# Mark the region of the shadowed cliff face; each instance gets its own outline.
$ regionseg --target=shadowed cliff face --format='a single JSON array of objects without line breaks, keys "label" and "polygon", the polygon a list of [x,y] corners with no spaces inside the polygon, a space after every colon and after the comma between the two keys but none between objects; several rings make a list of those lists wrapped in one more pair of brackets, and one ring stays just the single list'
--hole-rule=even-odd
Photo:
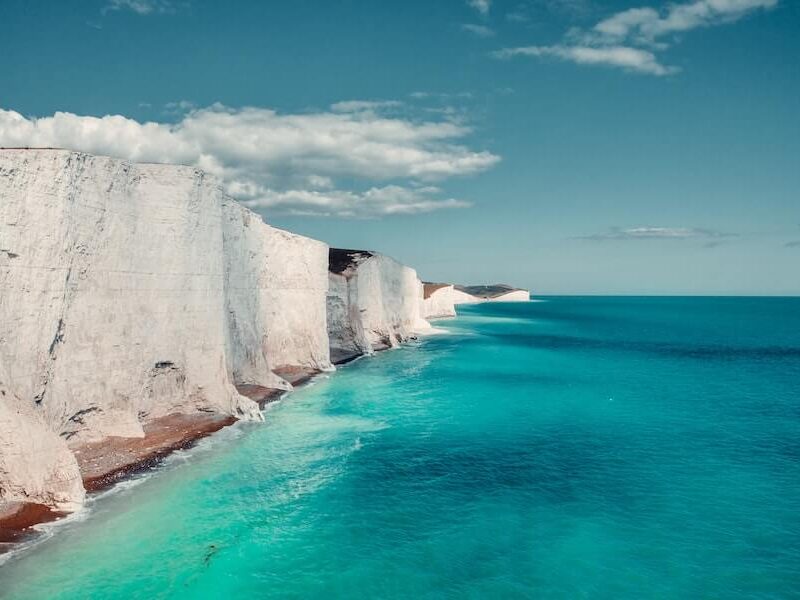
[{"label": "shadowed cliff face", "polygon": [[359,263],[375,255],[372,251],[345,249],[329,248],[329,272],[337,274],[342,274],[357,267]]}]

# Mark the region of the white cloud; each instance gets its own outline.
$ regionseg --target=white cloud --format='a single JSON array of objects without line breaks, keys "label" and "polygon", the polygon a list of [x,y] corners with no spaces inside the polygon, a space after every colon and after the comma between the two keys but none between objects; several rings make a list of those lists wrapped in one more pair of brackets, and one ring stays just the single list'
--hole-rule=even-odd
[{"label": "white cloud", "polygon": [[509,58],[515,56],[551,57],[583,65],[603,65],[617,67],[636,72],[657,75],[665,75],[671,73],[674,69],[660,64],[653,53],[649,51],[635,48],[620,46],[599,47],[583,46],[535,46],[503,49],[494,53],[497,58]]},{"label": "white cloud", "polygon": [[175,3],[169,0],[110,0],[101,12],[105,13],[117,11],[130,11],[140,15],[161,14],[175,12],[176,8]]},{"label": "white cloud", "polygon": [[[472,131],[467,126],[446,120],[413,120],[381,116],[374,106],[347,104],[334,111],[303,114],[282,114],[263,108],[232,109],[221,105],[190,111],[176,123],[140,122],[120,115],[93,117],[57,112],[53,116],[36,119],[0,109],[0,145],[59,147],[147,162],[161,162],[195,165],[221,178],[232,195],[259,205],[291,210],[291,198],[308,210],[315,193],[331,200],[319,213],[356,215],[361,202],[367,215],[428,211],[439,207],[464,206],[465,202],[439,199],[425,183],[484,171],[498,162],[500,157],[485,151],[474,151],[458,142]],[[347,180],[349,186],[359,191],[337,190],[337,180]],[[408,190],[410,195],[400,197],[398,189]],[[385,205],[383,212],[374,207],[382,201]],[[373,191],[391,189],[394,195]]]},{"label": "white cloud", "polygon": [[186,100],[182,100],[165,103],[164,108],[165,112],[173,114],[182,114],[187,113],[197,108],[197,107],[192,101]]},{"label": "white cloud", "polygon": [[475,24],[462,24],[461,29],[468,32],[480,37],[484,38],[493,37],[495,34],[494,30],[486,26]]},{"label": "white cloud", "polygon": [[606,232],[579,237],[578,239],[583,239],[596,241],[619,240],[671,239],[676,240],[694,239],[709,240],[719,240],[727,238],[736,237],[736,235],[703,228],[671,227],[645,226],[629,228],[613,228]]},{"label": "white cloud", "polygon": [[648,7],[630,9],[616,14],[598,23],[594,28],[594,32],[603,36],[617,40],[633,38],[641,42],[651,42],[662,36],[688,31],[692,29],[732,22],[755,10],[773,8],[778,4],[778,0],[696,0],[688,3],[669,5],[666,10],[661,11]]},{"label": "white cloud", "polygon": [[436,99],[439,100],[465,100],[473,98],[473,93],[466,91],[452,93],[442,92],[420,91],[416,91],[409,94],[410,97],[416,100]]},{"label": "white cloud", "polygon": [[278,191],[268,189],[254,190],[256,198],[251,200],[243,200],[244,204],[252,208],[276,209],[291,215],[357,217],[366,218],[390,215],[415,214],[450,208],[462,208],[470,206],[469,202],[451,198],[437,198],[438,188],[432,187],[411,188],[394,185],[379,187],[373,187],[363,192],[357,192],[338,190],[311,190],[305,189]]},{"label": "white cloud", "polygon": [[403,103],[399,101],[389,100],[391,101],[373,101],[351,100],[338,102],[331,105],[331,111],[339,113],[351,113],[371,111],[372,112],[401,107]]},{"label": "white cloud", "polygon": [[487,15],[490,11],[492,0],[467,0],[467,5],[476,10],[483,15]]},{"label": "white cloud", "polygon": [[733,22],[756,10],[774,8],[780,0],[693,0],[687,3],[670,4],[663,10],[650,7],[632,8],[615,14],[599,22],[589,31],[574,29],[567,33],[564,43],[555,45],[508,48],[493,53],[494,57],[503,58],[514,56],[554,57],[580,64],[615,66],[633,72],[662,76],[677,72],[678,68],[664,65],[656,58],[655,52],[665,50],[668,46],[661,38],[698,28]]}]

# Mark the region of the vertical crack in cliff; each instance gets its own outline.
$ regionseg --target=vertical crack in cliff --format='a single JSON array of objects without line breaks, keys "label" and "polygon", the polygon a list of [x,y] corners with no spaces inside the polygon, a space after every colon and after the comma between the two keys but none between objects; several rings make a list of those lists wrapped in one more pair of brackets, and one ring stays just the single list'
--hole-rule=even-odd
[{"label": "vertical crack in cliff", "polygon": [[[65,237],[65,246],[62,251],[64,255],[68,257],[68,261],[64,283],[64,289],[60,304],[55,333],[53,335],[48,351],[40,380],[40,390],[34,397],[34,401],[37,405],[41,405],[46,394],[49,384],[52,379],[58,344],[64,340],[65,318],[70,299],[69,288],[73,265],[75,258],[75,240],[69,238],[74,238],[76,234],[71,221]],[[83,170],[85,162],[85,157],[81,155],[70,155],[67,160],[67,170],[68,174],[66,205],[70,209],[66,211],[68,215],[73,215],[72,207],[76,204],[77,192],[76,188],[79,177]]]},{"label": "vertical crack in cliff", "polygon": [[64,340],[64,322],[61,317],[58,321],[56,333],[49,347],[48,352],[49,356],[54,359],[55,350],[57,345]]},{"label": "vertical crack in cliff", "polygon": [[[66,338],[67,317],[75,298],[79,291],[81,281],[85,280],[89,271],[92,258],[96,253],[106,225],[107,209],[107,202],[100,207],[92,224],[88,226],[75,218],[75,208],[79,206],[80,183],[90,157],[86,155],[73,155],[68,158],[67,170],[68,174],[66,201],[67,212],[69,220],[64,241],[63,253],[67,258],[66,273],[56,323],[56,328],[44,359],[45,363],[40,380],[40,390],[34,397],[35,404],[42,405],[52,379],[59,350]],[[64,419],[64,425],[83,425],[83,418],[76,420],[70,417]],[[61,433],[68,439],[77,432],[66,431]],[[113,193],[113,185],[105,191],[106,199]]]}]

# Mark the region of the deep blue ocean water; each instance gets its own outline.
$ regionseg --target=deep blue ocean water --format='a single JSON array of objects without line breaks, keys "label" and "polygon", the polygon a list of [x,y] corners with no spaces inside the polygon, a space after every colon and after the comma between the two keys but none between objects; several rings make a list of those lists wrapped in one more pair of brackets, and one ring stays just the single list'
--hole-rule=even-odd
[{"label": "deep blue ocean water", "polygon": [[449,333],[351,364],[270,408],[265,424],[240,424],[171,459],[163,469],[92,502],[83,517],[56,528],[55,535],[0,567],[0,597],[7,598],[461,598],[800,598],[800,299],[710,298],[556,298],[526,304],[492,304],[462,308],[457,319],[437,323]]}]

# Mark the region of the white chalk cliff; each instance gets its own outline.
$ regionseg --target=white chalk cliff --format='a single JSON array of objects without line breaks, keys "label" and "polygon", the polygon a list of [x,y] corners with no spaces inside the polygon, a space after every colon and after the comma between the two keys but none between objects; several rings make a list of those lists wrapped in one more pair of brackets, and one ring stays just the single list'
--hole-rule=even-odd
[{"label": "white chalk cliff", "polygon": [[342,362],[357,356],[396,346],[431,326],[420,316],[422,285],[415,270],[403,265],[390,257],[367,251],[331,249],[328,300],[328,329],[331,356],[334,362]]},{"label": "white chalk cliff", "polygon": [[230,198],[223,199],[223,258],[225,265],[225,296],[228,325],[227,355],[230,372],[236,385],[256,385],[269,388],[290,389],[290,385],[275,373],[294,368],[303,368],[310,372],[331,370],[326,325],[326,296],[328,284],[328,246],[321,242],[274,228],[264,223],[261,218]]},{"label": "white chalk cliff", "polygon": [[[218,183],[195,168],[137,163],[60,150],[0,150],[0,361],[3,392],[0,403],[0,500],[21,500],[51,505],[80,503],[84,493],[69,448],[111,436],[142,437],[144,422],[173,413],[216,413],[247,419],[262,419],[257,404],[236,392],[235,383],[254,383],[274,387],[290,387],[271,371],[280,367],[330,368],[326,335],[327,245],[272,228],[224,195]],[[29,464],[23,468],[15,457],[26,457]]]},{"label": "white chalk cliff", "polygon": [[456,315],[455,307],[456,301],[456,292],[452,284],[426,283],[423,284],[423,295],[421,305],[421,313],[423,318],[428,319],[434,319],[452,317]]},{"label": "white chalk cliff", "polygon": [[466,286],[455,286],[452,295],[455,304],[471,304],[485,302],[526,302],[530,301],[530,292],[524,289],[516,288],[503,284],[496,284],[494,285]]},{"label": "white chalk cliff", "polygon": [[[250,388],[288,390],[293,376],[333,369],[332,364],[397,345],[430,328],[426,319],[453,316],[458,302],[529,299],[526,291],[503,286],[458,289],[449,284],[422,285],[415,270],[375,252],[329,249],[327,244],[268,226],[261,218],[225,195],[217,181],[192,167],[136,163],[64,150],[0,149],[0,503],[35,503],[66,510],[78,508],[84,500],[86,471],[84,450],[111,439],[140,438],[169,416],[218,416],[262,420],[258,404],[238,392]],[[123,443],[123,468],[131,445]]]},{"label": "white chalk cliff", "polygon": [[42,504],[60,510],[70,511],[79,508],[83,501],[85,494],[77,461],[64,440],[53,433],[33,407],[27,406],[14,396],[8,384],[8,378],[0,363],[0,500],[9,500]]},{"label": "white chalk cliff", "polygon": [[454,288],[452,294],[454,305],[468,304],[472,304],[479,303],[486,300],[479,298],[460,289]]}]

